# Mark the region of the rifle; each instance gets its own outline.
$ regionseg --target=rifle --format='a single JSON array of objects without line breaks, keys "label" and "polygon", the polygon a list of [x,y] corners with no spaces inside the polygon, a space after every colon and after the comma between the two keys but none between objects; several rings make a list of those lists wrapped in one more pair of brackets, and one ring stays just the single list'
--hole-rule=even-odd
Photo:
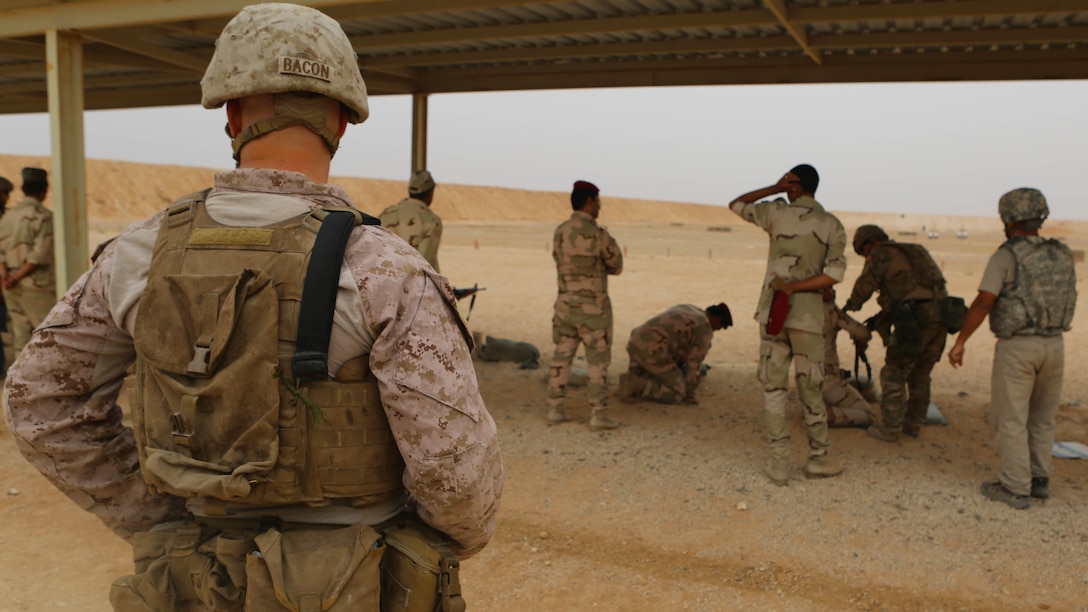
[{"label": "rifle", "polygon": [[478,287],[478,284],[474,284],[473,288],[453,288],[453,293],[456,299],[460,300],[466,297],[471,296],[468,312],[465,317],[466,322],[469,320],[475,303],[478,292],[485,290],[487,289]]}]

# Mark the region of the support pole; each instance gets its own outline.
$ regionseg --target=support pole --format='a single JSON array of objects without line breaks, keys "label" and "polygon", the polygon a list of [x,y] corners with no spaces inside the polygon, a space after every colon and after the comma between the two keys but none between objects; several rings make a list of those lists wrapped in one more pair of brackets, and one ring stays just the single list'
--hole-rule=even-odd
[{"label": "support pole", "polygon": [[410,173],[422,169],[427,169],[428,112],[428,94],[413,94],[412,117],[412,144]]},{"label": "support pole", "polygon": [[62,297],[88,267],[89,248],[88,244],[83,113],[84,109],[83,82],[83,52],[81,35],[71,31],[52,29],[46,31],[47,86],[51,133],[51,174],[50,179],[54,220],[54,239],[57,298]]}]

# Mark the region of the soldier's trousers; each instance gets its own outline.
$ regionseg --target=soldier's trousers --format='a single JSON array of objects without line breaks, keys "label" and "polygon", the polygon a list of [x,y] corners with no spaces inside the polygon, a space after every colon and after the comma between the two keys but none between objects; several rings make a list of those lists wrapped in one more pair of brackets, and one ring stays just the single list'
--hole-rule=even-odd
[{"label": "soldier's trousers", "polygon": [[826,407],[829,425],[833,427],[867,427],[872,424],[873,420],[869,403],[854,386],[845,381],[837,370],[834,374],[829,374],[825,376],[822,394]]},{"label": "soldier's trousers", "polygon": [[603,407],[607,405],[608,397],[607,374],[611,359],[612,324],[610,311],[606,325],[600,321],[595,321],[588,325],[583,322],[574,323],[555,317],[553,321],[553,339],[556,344],[552,359],[548,384],[548,397],[553,406],[561,404],[566,395],[566,388],[572,365],[579,346],[584,344],[588,375],[587,392],[590,405],[594,407]]},{"label": "soldier's trousers", "polygon": [[675,364],[664,366],[652,365],[648,367],[632,361],[627,372],[629,389],[636,390],[635,396],[653,400],[661,403],[674,404],[684,398],[686,385],[684,372]]},{"label": "soldier's trousers", "polygon": [[789,437],[787,418],[789,377],[791,361],[795,371],[795,378],[798,394],[804,406],[803,419],[808,440],[810,457],[815,458],[826,456],[830,445],[826,409],[822,396],[824,377],[823,371],[824,341],[822,334],[785,328],[778,335],[769,336],[764,324],[761,328],[760,362],[758,373],[759,381],[764,385],[765,413],[768,441],[772,454],[787,452]]},{"label": "soldier's trousers", "polygon": [[[54,289],[23,288],[21,283],[19,287],[3,290],[8,309],[11,324],[12,342],[16,355],[29,342],[32,332],[43,321],[57,301]],[[25,283],[31,282],[26,278]]]},{"label": "soldier's trousers", "polygon": [[885,432],[899,431],[905,427],[917,430],[925,421],[931,395],[931,373],[935,365],[940,359],[946,344],[947,328],[936,324],[923,326],[918,347],[911,352],[916,354],[901,355],[893,340],[889,345],[884,366],[879,374],[883,392],[881,400],[882,428]]},{"label": "soldier's trousers", "polygon": [[1055,418],[1059,405],[1063,383],[1064,363],[1064,341],[1061,335],[1048,337],[1038,336],[1017,336],[997,341],[993,363],[991,389],[992,409],[996,430],[996,445],[1001,467],[1000,480],[1007,489],[1018,495],[1029,495],[1031,477],[1050,477],[1052,447],[1055,435]]}]

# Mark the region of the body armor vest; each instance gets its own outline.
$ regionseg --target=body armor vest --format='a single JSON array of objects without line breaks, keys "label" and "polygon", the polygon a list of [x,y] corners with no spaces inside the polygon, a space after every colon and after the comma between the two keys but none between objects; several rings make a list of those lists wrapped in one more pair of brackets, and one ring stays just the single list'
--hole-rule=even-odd
[{"label": "body armor vest", "polygon": [[1057,335],[1070,329],[1076,303],[1075,266],[1072,252],[1066,245],[1054,239],[1032,240],[1018,236],[1006,241],[1000,248],[1007,249],[1013,254],[1016,263],[1014,282],[997,297],[989,316],[991,329],[998,338],[1006,338],[1019,334]]},{"label": "body armor vest", "polygon": [[358,507],[369,506],[402,491],[403,460],[395,444],[365,355],[345,364],[335,379],[304,382],[291,379],[291,364],[297,336],[303,285],[318,229],[328,211],[318,210],[263,227],[222,226],[207,216],[202,197],[177,203],[165,213],[155,246],[146,289],[141,298],[134,336],[137,360],[128,384],[142,474],[152,489],[184,497],[207,497],[226,501],[267,505],[306,503],[321,506],[338,497]]},{"label": "body armor vest", "polygon": [[932,292],[932,297],[938,299],[946,296],[946,283],[942,271],[925,248],[917,244],[888,241],[884,243],[904,254],[910,263],[910,271],[905,270],[885,280],[881,298],[885,300],[890,304],[903,299],[916,289],[921,288]]}]

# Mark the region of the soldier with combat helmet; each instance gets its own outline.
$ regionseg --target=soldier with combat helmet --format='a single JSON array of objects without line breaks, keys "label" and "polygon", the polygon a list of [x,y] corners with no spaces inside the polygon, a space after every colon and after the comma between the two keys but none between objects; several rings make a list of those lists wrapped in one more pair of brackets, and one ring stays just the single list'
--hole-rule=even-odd
[{"label": "soldier with combat helmet", "polygon": [[1063,332],[1070,330],[1076,306],[1076,276],[1072,250],[1057,240],[1040,237],[1039,230],[1050,213],[1044,194],[1033,188],[1019,188],[1002,195],[997,206],[1007,239],[990,258],[962,328],[947,356],[954,368],[963,364],[966,342],[988,316],[992,332],[997,338],[992,366],[991,401],[1000,471],[997,481],[983,483],[981,491],[988,498],[1021,510],[1030,507],[1030,498],[1046,499],[1050,496],[1049,481],[1056,415],[1062,391],[1064,370]]},{"label": "soldier with combat helmet", "polygon": [[399,236],[420,252],[436,271],[440,271],[437,256],[443,228],[441,218],[431,210],[436,185],[430,172],[426,170],[416,170],[409,181],[408,197],[382,211],[379,216],[383,226]]},{"label": "soldier with combat helmet", "polygon": [[684,403],[691,405],[698,404],[695,392],[703,377],[702,365],[711,347],[713,332],[733,326],[731,314],[725,302],[701,308],[688,304],[683,304],[671,307],[632,330],[627,347],[629,362],[628,371],[620,377],[620,397],[625,400],[643,398],[666,404]]},{"label": "soldier with combat helmet", "polygon": [[883,229],[875,225],[863,225],[855,231],[853,246],[856,253],[864,257],[866,262],[843,309],[847,311],[857,311],[877,292],[881,311],[876,328],[884,340],[886,347],[885,363],[880,372],[882,423],[868,428],[869,435],[886,442],[898,442],[901,433],[918,438],[926,418],[931,395],[931,374],[934,366],[940,359],[945,346],[948,329],[942,316],[944,300],[948,296],[943,273],[925,248],[918,244],[897,242],[889,239]]},{"label": "soldier with combat helmet", "polygon": [[[738,196],[729,206],[734,213],[767,232],[770,240],[766,273],[755,318],[760,323],[761,343],[758,376],[764,391],[766,425],[770,455],[764,474],[777,486],[787,486],[791,466],[787,415],[790,365],[794,367],[798,394],[804,406],[803,418],[808,441],[808,458],[804,470],[806,477],[815,478],[836,476],[843,471],[843,463],[828,456],[830,445],[826,409],[822,396],[824,347],[823,334],[824,316],[821,291],[843,280],[846,268],[845,252],[846,236],[841,222],[813,198],[820,180],[816,168],[802,163],[784,174],[775,184]],[[789,200],[759,201],[783,192]],[[789,307],[784,313],[781,304]]]},{"label": "soldier with combat helmet", "polygon": [[[504,477],[494,421],[483,404],[471,358],[471,342],[449,286],[412,247],[354,208],[345,190],[328,182],[331,159],[347,126],[368,118],[367,95],[351,42],[336,20],[309,7],[270,3],[245,7],[226,24],[201,84],[205,108],[224,106],[238,168],[216,174],[214,188],[188,195],[152,218],[134,224],[108,246],[47,317],[10,373],[5,387],[5,418],[25,457],[60,489],[134,546],[135,573],[115,580],[109,596],[115,610],[378,610],[390,598],[408,609],[460,608],[457,561],[481,550],[493,533]],[[131,428],[116,401],[126,374]],[[419,573],[415,561],[435,569]]]},{"label": "soldier with combat helmet", "polygon": [[553,423],[561,423],[571,419],[565,410],[567,385],[574,358],[580,345],[584,345],[588,374],[587,390],[591,412],[590,427],[594,429],[613,429],[621,424],[608,415],[608,397],[607,372],[610,364],[613,333],[612,305],[608,293],[608,276],[621,274],[623,265],[623,256],[616,240],[596,222],[601,209],[601,202],[597,185],[581,180],[574,183],[570,198],[573,211],[569,219],[556,228],[553,238],[553,258],[557,266],[558,294],[555,304],[552,328],[555,345],[547,386],[549,407],[548,420]]},{"label": "soldier with combat helmet", "polygon": [[0,220],[0,278],[11,323],[12,343],[17,355],[30,339],[31,332],[40,324],[56,302],[56,287],[54,257],[54,239],[53,212],[43,205],[49,189],[48,174],[44,169],[28,167],[22,169],[22,190],[25,197],[5,212]]}]

